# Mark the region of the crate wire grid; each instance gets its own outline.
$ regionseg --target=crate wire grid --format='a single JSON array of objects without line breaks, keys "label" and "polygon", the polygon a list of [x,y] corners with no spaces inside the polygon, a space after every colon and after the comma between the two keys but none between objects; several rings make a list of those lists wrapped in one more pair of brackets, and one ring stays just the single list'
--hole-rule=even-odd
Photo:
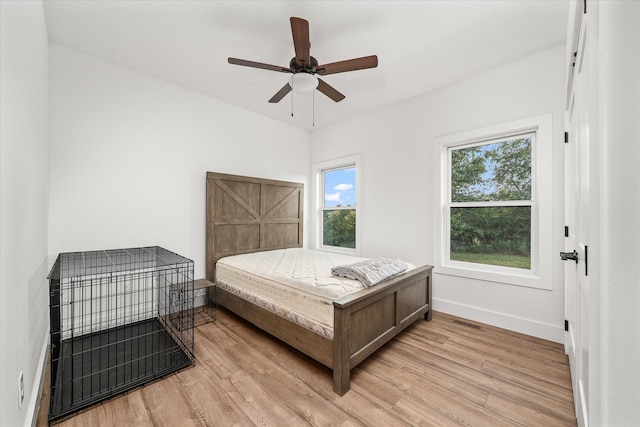
[{"label": "crate wire grid", "polygon": [[51,363],[51,399],[49,420],[56,419],[89,405],[193,364],[194,350],[193,261],[160,247],[147,247],[60,254],[50,273]]}]

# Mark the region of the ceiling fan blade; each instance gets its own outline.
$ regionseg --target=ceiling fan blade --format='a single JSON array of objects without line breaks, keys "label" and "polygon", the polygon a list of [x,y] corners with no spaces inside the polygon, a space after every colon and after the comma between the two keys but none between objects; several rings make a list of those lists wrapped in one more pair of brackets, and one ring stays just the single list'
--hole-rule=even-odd
[{"label": "ceiling fan blade", "polygon": [[317,74],[324,75],[334,74],[344,72],[352,71],[377,67],[378,63],[378,59],[376,55],[372,55],[364,57],[341,61],[322,65],[317,67]]},{"label": "ceiling fan blade", "polygon": [[291,17],[290,20],[294,46],[296,59],[297,64],[303,67],[311,67],[309,31],[309,24],[307,20],[295,17]]},{"label": "ceiling fan blade", "polygon": [[277,103],[286,95],[292,90],[291,86],[287,83],[267,102],[272,103]]},{"label": "ceiling fan blade", "polygon": [[255,68],[270,70],[274,71],[287,73],[291,73],[291,70],[287,67],[285,67],[256,62],[229,57],[228,60],[229,64],[245,66]]},{"label": "ceiling fan blade", "polygon": [[346,96],[339,92],[334,88],[322,80],[318,78],[318,84],[317,89],[324,94],[334,101],[338,102],[344,99]]}]

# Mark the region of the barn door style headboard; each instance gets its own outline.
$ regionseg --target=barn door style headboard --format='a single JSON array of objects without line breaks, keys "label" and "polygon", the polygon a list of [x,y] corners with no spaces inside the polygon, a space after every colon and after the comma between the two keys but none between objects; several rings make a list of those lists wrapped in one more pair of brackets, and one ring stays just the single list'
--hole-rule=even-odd
[{"label": "barn door style headboard", "polygon": [[207,279],[213,281],[215,264],[222,257],[238,254],[276,249],[302,247],[303,241],[303,221],[304,187],[302,183],[288,182],[217,173],[207,171],[206,194],[206,239]]}]

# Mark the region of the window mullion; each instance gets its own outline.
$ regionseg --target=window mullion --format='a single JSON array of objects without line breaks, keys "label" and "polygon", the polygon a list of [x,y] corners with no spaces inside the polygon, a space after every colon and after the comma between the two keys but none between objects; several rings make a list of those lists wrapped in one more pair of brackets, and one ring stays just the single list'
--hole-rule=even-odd
[{"label": "window mullion", "polygon": [[520,206],[533,206],[533,200],[509,200],[507,201],[485,201],[463,202],[449,202],[448,206],[452,208],[479,207],[497,207]]},{"label": "window mullion", "polygon": [[344,206],[339,207],[323,207],[322,210],[325,211],[345,210],[356,210],[356,207],[354,206]]}]

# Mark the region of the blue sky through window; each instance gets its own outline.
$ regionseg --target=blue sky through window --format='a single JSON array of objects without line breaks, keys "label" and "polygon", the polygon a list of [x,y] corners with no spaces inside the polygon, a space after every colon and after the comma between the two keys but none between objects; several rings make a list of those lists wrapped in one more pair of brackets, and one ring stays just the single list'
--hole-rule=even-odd
[{"label": "blue sky through window", "polygon": [[324,204],[325,207],[335,207],[339,205],[344,206],[355,206],[356,201],[355,196],[356,184],[355,180],[356,176],[356,171],[355,167],[348,167],[339,169],[329,170],[324,172],[324,181],[325,185]]}]

